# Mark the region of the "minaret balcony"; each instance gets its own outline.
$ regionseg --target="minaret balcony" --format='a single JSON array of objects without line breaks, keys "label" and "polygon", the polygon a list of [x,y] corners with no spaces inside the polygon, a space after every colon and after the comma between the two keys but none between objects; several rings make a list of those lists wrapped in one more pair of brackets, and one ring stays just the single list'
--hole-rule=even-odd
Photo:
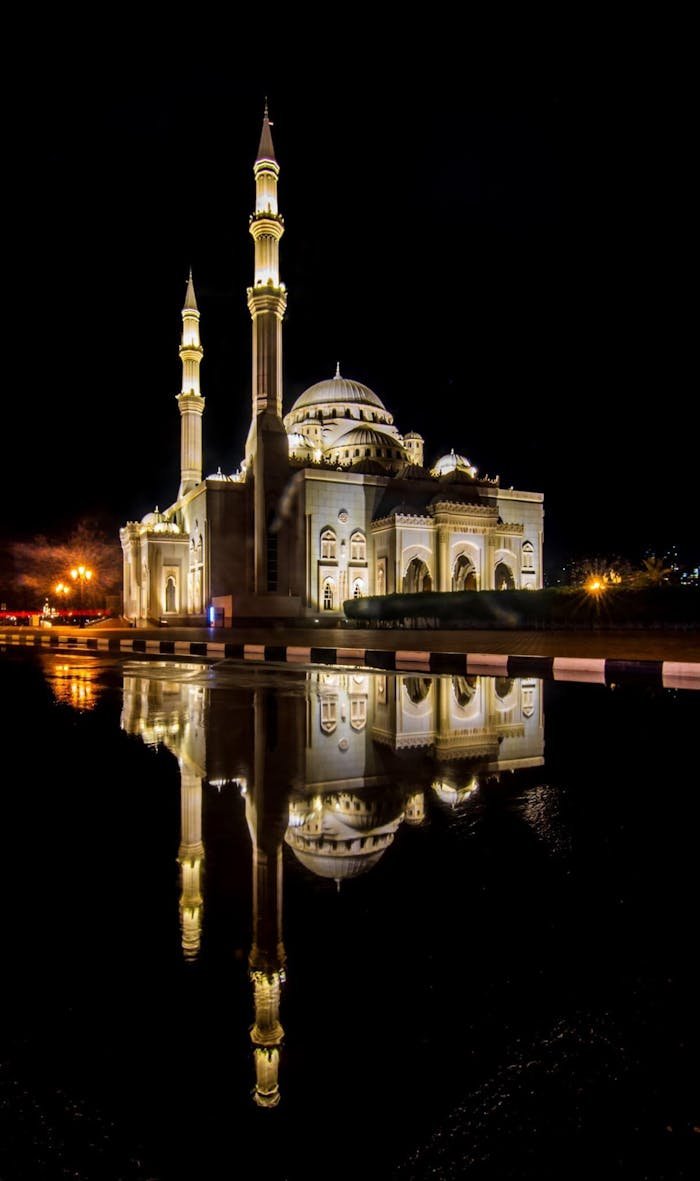
[{"label": "minaret balcony", "polygon": [[266,212],[261,215],[257,214],[250,217],[249,229],[252,236],[256,239],[263,236],[268,236],[279,241],[284,232],[284,221],[281,215],[276,215]]}]

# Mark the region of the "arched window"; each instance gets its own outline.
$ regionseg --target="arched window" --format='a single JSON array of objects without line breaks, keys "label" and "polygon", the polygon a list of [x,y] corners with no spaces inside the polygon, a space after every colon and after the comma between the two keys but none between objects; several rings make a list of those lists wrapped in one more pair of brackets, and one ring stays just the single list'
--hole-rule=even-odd
[{"label": "arched window", "polygon": [[495,586],[496,590],[511,590],[515,589],[515,582],[511,568],[504,562],[499,562],[495,568]]},{"label": "arched window", "polygon": [[363,533],[359,531],[355,531],[351,536],[350,543],[350,556],[352,561],[366,561],[366,539]]},{"label": "arched window", "polygon": [[350,725],[353,730],[360,730],[365,727],[367,718],[367,697],[351,697],[350,702]]},{"label": "arched window", "polygon": [[404,680],[404,688],[410,700],[413,704],[418,705],[427,697],[431,687],[431,682],[429,678],[413,677],[406,677]]},{"label": "arched window", "polygon": [[403,589],[404,593],[417,593],[426,592],[432,590],[432,579],[427,565],[420,558],[414,557],[408,566],[403,581]]},{"label": "arched window", "polygon": [[165,594],[165,608],[166,612],[176,612],[176,584],[173,576],[169,576],[166,583]]},{"label": "arched window", "polygon": [[325,579],[323,586],[323,592],[322,601],[324,610],[333,610],[334,606],[334,584],[332,579]]},{"label": "arched window", "polygon": [[531,541],[525,541],[522,546],[522,569],[529,571],[534,570],[534,547]]},{"label": "arched window", "polygon": [[476,677],[466,677],[456,676],[452,678],[453,690],[456,702],[463,709],[469,705],[473,698],[476,692],[478,683]]},{"label": "arched window", "polygon": [[335,560],[337,556],[337,547],[336,536],[333,530],[327,528],[321,535],[321,560]]},{"label": "arched window", "polygon": [[476,571],[473,563],[467,555],[462,552],[457,559],[453,568],[452,585],[452,591],[468,591],[477,590],[477,582]]},{"label": "arched window", "polygon": [[364,585],[362,579],[356,579],[353,584],[353,598],[357,599],[363,596],[364,590]]},{"label": "arched window", "polygon": [[321,728],[324,733],[331,733],[335,730],[337,723],[337,697],[322,697],[320,704],[320,722]]}]

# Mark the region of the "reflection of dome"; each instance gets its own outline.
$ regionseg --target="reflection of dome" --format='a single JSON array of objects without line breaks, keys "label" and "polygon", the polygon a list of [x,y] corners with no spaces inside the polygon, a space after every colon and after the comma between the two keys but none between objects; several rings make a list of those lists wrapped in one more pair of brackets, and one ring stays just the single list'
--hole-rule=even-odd
[{"label": "reflection of dome", "polygon": [[377,395],[368,387],[361,383],[341,377],[338,371],[332,379],[319,382],[311,386],[301,394],[294,404],[290,414],[307,407],[313,407],[336,404],[347,405],[357,404],[375,407],[381,410],[385,410],[383,403]]},{"label": "reflection of dome", "polygon": [[455,453],[453,448],[449,455],[444,455],[437,460],[434,466],[431,470],[433,475],[438,476],[446,475],[456,471],[464,472],[472,477],[476,476],[477,470],[466,457]]},{"label": "reflection of dome", "polygon": [[478,778],[474,774],[461,786],[456,786],[444,780],[437,780],[433,782],[432,789],[442,803],[446,804],[453,808],[467,800],[479,786]]},{"label": "reflection of dome", "polygon": [[[386,809],[373,800],[365,800],[351,793],[339,793],[296,805],[293,817],[285,835],[285,840],[301,863],[318,876],[339,880],[354,877],[366,872],[375,865],[394,838],[394,834],[404,815],[386,816]],[[300,816],[302,810],[305,814],[302,821]]]}]

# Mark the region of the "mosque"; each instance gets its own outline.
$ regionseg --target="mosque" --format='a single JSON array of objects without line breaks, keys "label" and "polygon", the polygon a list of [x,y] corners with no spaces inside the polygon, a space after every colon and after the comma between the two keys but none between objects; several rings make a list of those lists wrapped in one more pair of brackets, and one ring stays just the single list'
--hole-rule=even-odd
[{"label": "mosque", "polygon": [[285,229],[277,194],[279,172],[266,107],[254,171],[257,201],[249,224],[254,243],[254,279],[246,295],[252,322],[252,412],[245,453],[236,472],[203,476],[202,420],[206,402],[200,388],[200,315],[191,271],[187,284],[181,337],[182,389],[177,398],[181,424],[181,474],[176,499],[161,512],[158,508],[120,530],[124,568],[124,614],[139,625],[161,619],[192,625],[244,617],[341,615],[347,598],[400,592],[540,588],[543,584],[543,494],[502,488],[498,478],[482,477],[460,447],[425,466],[423,438],[413,429],[401,434],[379,394],[340,371],[306,389],[284,415],[282,347],[287,291],[280,278],[279,243]]}]

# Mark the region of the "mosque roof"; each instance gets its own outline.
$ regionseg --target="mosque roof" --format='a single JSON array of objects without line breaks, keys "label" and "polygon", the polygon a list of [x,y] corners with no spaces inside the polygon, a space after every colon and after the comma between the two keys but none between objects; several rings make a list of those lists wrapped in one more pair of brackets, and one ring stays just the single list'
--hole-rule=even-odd
[{"label": "mosque roof", "polygon": [[377,428],[361,425],[355,427],[339,437],[332,446],[336,448],[354,446],[373,446],[384,447],[388,446],[404,450],[398,438]]},{"label": "mosque roof", "polygon": [[437,476],[449,474],[458,471],[465,472],[471,476],[475,476],[477,470],[465,456],[458,454],[452,449],[450,453],[442,456],[438,459],[432,469],[432,473]]},{"label": "mosque roof", "polygon": [[306,407],[331,404],[357,404],[370,406],[385,410],[383,403],[378,396],[370,388],[359,382],[341,377],[339,366],[334,377],[317,383],[306,389],[295,402],[290,413]]}]

